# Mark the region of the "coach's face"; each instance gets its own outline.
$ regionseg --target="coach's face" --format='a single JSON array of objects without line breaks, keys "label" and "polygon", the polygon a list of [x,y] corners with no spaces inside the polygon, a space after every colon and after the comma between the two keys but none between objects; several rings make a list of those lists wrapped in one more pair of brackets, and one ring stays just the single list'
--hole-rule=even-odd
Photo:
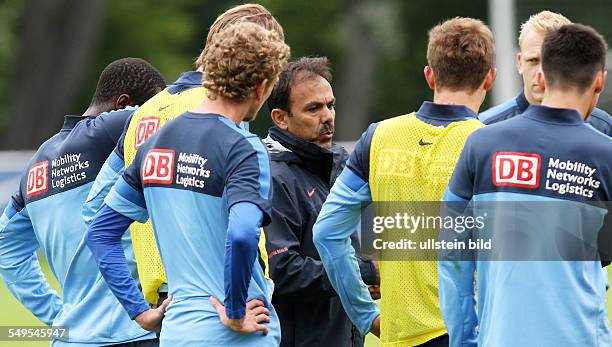
[{"label": "coach's face", "polygon": [[283,127],[293,135],[300,139],[314,143],[325,148],[331,148],[334,131],[335,111],[335,99],[332,88],[329,82],[321,76],[315,75],[308,75],[298,74],[293,81],[290,91],[289,104],[290,112],[284,117],[285,123]]},{"label": "coach's face", "polygon": [[524,92],[527,99],[531,104],[540,104],[543,98],[544,92],[540,87],[536,76],[541,64],[541,50],[544,37],[543,35],[533,30],[528,30],[525,35],[521,44],[520,51],[517,56],[518,62],[518,70],[522,77],[524,86]]}]

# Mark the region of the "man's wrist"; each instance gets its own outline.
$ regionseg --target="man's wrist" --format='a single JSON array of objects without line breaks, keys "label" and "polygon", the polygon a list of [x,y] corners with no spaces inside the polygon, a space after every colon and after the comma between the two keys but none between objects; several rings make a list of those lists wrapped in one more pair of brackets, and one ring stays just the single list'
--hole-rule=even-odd
[{"label": "man's wrist", "polygon": [[150,306],[144,301],[138,305],[138,307],[133,309],[128,312],[132,320],[136,320],[136,318],[144,312],[150,309]]}]

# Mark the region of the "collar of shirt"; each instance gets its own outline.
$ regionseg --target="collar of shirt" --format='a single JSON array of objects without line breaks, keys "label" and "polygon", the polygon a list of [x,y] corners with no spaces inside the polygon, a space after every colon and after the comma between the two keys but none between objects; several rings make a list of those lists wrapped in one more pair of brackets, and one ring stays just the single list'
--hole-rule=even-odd
[{"label": "collar of shirt", "polygon": [[[331,172],[335,166],[340,164],[347,159],[347,154],[345,150],[342,146],[333,143],[331,149],[327,149],[315,144],[297,138],[290,133],[275,126],[269,128],[269,136],[272,140],[276,141],[289,150],[288,156],[295,156],[298,162],[302,162],[308,168],[317,173],[321,174],[325,179],[329,179]],[[290,158],[284,157],[290,161]]]},{"label": "collar of shirt", "polygon": [[522,92],[515,98],[519,111],[519,113],[523,113],[530,105],[530,104],[526,98],[524,92]]},{"label": "collar of shirt", "polygon": [[573,109],[555,108],[539,105],[530,105],[525,112],[524,115],[529,118],[535,120],[554,124],[571,125],[579,125],[584,124],[583,119],[579,112]]},{"label": "collar of shirt", "polygon": [[64,122],[62,128],[62,130],[69,130],[74,128],[76,124],[82,120],[87,118],[92,119],[97,118],[94,116],[88,116],[70,115],[66,115],[64,118]]},{"label": "collar of shirt", "polygon": [[195,85],[200,86],[202,85],[202,81],[203,75],[201,72],[197,71],[186,71],[188,72],[183,72],[176,81],[171,84],[174,85]]},{"label": "collar of shirt", "polygon": [[425,101],[416,113],[417,117],[425,122],[433,124],[442,122],[447,124],[452,122],[473,119],[477,119],[477,114],[473,111],[465,106],[461,105],[453,105],[441,104]]}]

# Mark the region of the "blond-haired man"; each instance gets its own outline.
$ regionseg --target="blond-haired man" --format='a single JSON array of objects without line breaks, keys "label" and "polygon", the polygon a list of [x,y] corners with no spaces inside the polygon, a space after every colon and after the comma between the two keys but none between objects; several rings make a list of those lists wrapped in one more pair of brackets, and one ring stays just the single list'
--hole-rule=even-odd
[{"label": "blond-haired man", "polygon": [[438,296],[437,266],[435,261],[384,261],[399,256],[398,251],[381,251],[380,272],[381,305],[379,310],[361,278],[357,261],[350,243],[350,236],[358,225],[362,201],[403,202],[440,201],[467,136],[482,125],[477,119],[477,112],[496,76],[493,35],[487,26],[478,20],[469,18],[453,18],[434,27],[429,33],[427,56],[428,65],[424,68],[425,80],[434,93],[433,102],[424,102],[417,112],[388,119],[370,126],[357,143],[346,167],[333,186],[314,227],[314,241],[330,280],[336,290],[349,317],[362,333],[372,332],[379,335],[383,346],[448,346],[448,339],[440,311]]},{"label": "blond-haired man", "polygon": [[[168,121],[183,113],[196,107],[205,97],[205,89],[202,85],[205,49],[195,61],[196,70],[182,73],[176,81],[139,108],[128,122],[115,149],[107,159],[91,190],[83,209],[83,215],[86,222],[90,223],[103,202],[104,198],[123,170],[132,163],[140,146]],[[144,223],[133,223],[130,227],[134,252],[137,263],[139,277],[145,299],[153,305],[164,300],[168,293],[166,274],[158,252],[151,221]],[[277,33],[280,39],[284,39],[283,28],[266,8],[258,4],[242,4],[229,9],[219,16],[211,26],[205,44],[205,48],[210,42],[213,35],[240,21],[252,22]]]},{"label": "blond-haired man", "polygon": [[87,241],[109,286],[131,317],[147,330],[159,330],[166,306],[151,310],[127,271],[119,250],[122,235],[129,224],[136,220],[144,223],[150,216],[162,260],[168,272],[169,294],[173,299],[166,312],[160,338],[161,346],[277,346],[280,342],[280,324],[271,303],[272,285],[265,277],[257,259],[260,228],[270,223],[271,207],[270,171],[268,153],[259,138],[238,126],[241,122],[253,120],[270,93],[289,56],[289,48],[276,33],[251,22],[240,22],[213,35],[204,52],[204,86],[207,90],[206,98],[193,111],[184,113],[158,131],[140,147],[135,159],[114,186],[88,230]]},{"label": "blond-haired man", "polygon": [[[479,115],[479,119],[486,124],[493,124],[513,117],[524,112],[530,104],[540,105],[545,94],[537,82],[537,74],[541,66],[541,49],[544,38],[547,33],[567,24],[571,24],[570,20],[561,14],[548,11],[543,11],[531,16],[527,21],[522,24],[518,41],[520,50],[517,55],[517,69],[523,80],[523,91],[516,97],[483,112]],[[612,118],[606,111],[595,108],[586,120],[591,125],[602,133],[612,136]]]}]

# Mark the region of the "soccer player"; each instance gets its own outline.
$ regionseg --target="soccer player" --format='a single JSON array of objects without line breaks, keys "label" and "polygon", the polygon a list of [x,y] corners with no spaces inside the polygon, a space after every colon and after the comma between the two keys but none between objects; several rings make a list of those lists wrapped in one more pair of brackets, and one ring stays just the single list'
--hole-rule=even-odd
[{"label": "soccer player", "polygon": [[[132,163],[136,155],[137,149],[143,144],[145,140],[159,129],[168,121],[181,114],[198,106],[205,97],[205,89],[202,85],[202,75],[204,63],[204,50],[196,61],[196,71],[185,72],[169,87],[146,103],[138,110],[134,114],[125,129],[115,151],[109,156],[100,174],[94,183],[87,201],[83,208],[84,219],[89,223],[102,204],[105,197],[124,169]],[[143,293],[146,300],[153,304],[163,301],[168,291],[165,271],[159,255],[151,224],[149,220],[145,224],[136,222],[131,225],[131,236]],[[219,16],[209,30],[205,46],[209,44],[212,36],[232,24],[244,20],[258,24],[265,28],[276,32],[280,38],[284,39],[283,29],[269,11],[259,4],[245,4],[231,8]],[[243,126],[248,129],[248,124],[244,122]]]},{"label": "soccer player", "polygon": [[[73,346],[83,344],[95,346],[135,342],[132,346],[157,346],[155,335],[141,329],[123,310],[103,280],[92,254],[84,243],[86,229],[79,212],[104,160],[115,147],[127,118],[134,112],[134,105],[140,105],[165,87],[165,82],[157,70],[146,61],[134,57],[113,61],[103,70],[90,106],[82,116],[66,116],[61,130],[42,145],[26,166],[18,191],[13,195],[0,220],[0,275],[10,291],[23,305],[45,324],[68,328],[68,340],[52,340],[52,346],[66,345]],[[39,266],[36,253],[39,248],[43,250],[51,268],[63,291],[62,299],[50,287]]]},{"label": "soccer player", "polygon": [[495,52],[492,33],[481,21],[469,18],[454,18],[435,26],[429,33],[427,56],[428,66],[423,70],[427,84],[434,92],[433,102],[424,102],[417,112],[385,120],[371,125],[358,142],[345,169],[335,183],[314,227],[314,241],[331,282],[340,296],[342,303],[350,318],[362,333],[372,332],[380,336],[383,347],[397,345],[447,346],[448,339],[439,309],[437,269],[436,262],[380,261],[381,311],[371,298],[361,278],[349,237],[358,225],[362,201],[440,201],[465,140],[470,133],[483,126],[477,119],[477,113],[487,91],[492,87],[496,73],[494,68]]},{"label": "soccer player", "polygon": [[265,277],[257,258],[260,227],[269,224],[271,185],[268,153],[258,137],[239,127],[240,122],[253,120],[270,92],[289,56],[289,48],[276,33],[251,22],[239,22],[213,35],[204,52],[204,85],[208,95],[198,107],[174,119],[147,140],[139,149],[135,159],[115,185],[89,227],[87,241],[109,286],[131,317],[143,327],[152,330],[159,328],[163,316],[159,310],[150,309],[130,275],[120,247],[120,240],[127,226],[135,220],[143,222],[151,217],[160,255],[167,271],[169,292],[173,300],[167,309],[160,338],[162,346],[277,346],[280,341],[280,325],[271,303],[272,285]]},{"label": "soccer player", "polygon": [[[264,141],[270,154],[273,191],[271,224],[264,228],[271,277],[275,284],[273,303],[281,324],[282,336],[281,346],[291,347],[296,346],[363,346],[363,336],[349,320],[336,293],[330,283],[312,239],[312,228],[332,185],[344,167],[349,155],[344,148],[332,142],[335,120],[335,99],[331,84],[332,76],[327,57],[304,57],[288,64],[283,71],[268,101],[274,126],[270,128],[268,137]],[[364,257],[359,257],[361,275],[367,285],[376,285],[378,275],[375,264]],[[352,234],[352,241],[357,245],[357,234]]]},{"label": "soccer player", "polygon": [[[560,14],[547,11],[543,11],[531,16],[522,26],[518,41],[520,50],[517,56],[517,69],[523,80],[523,91],[516,97],[483,112],[479,115],[479,119],[485,124],[493,124],[513,117],[524,112],[530,104],[539,105],[542,101],[544,92],[539,85],[537,79],[537,73],[541,65],[541,49],[545,34],[572,22],[567,18]],[[612,116],[603,110],[595,108],[586,120],[590,124],[603,133],[612,136]]]},{"label": "soccer player", "polygon": [[[518,235],[525,234],[529,239],[524,250],[517,248],[521,239],[515,238],[513,244],[493,245],[533,259],[526,251],[533,248],[539,255],[554,254],[563,249],[578,249],[580,237],[587,244],[596,240],[606,212],[597,202],[612,200],[612,140],[586,124],[584,120],[593,110],[605,83],[606,73],[604,69],[607,48],[604,39],[592,28],[577,24],[569,24],[546,34],[542,47],[542,72],[537,74],[538,85],[544,92],[541,105],[531,105],[521,116],[480,129],[468,138],[445,195],[445,201],[469,203],[484,214],[501,201],[512,201],[511,209],[531,201],[528,209],[520,208],[510,225],[497,224],[492,230],[493,240],[502,230]],[[453,346],[612,346],[605,299],[607,276],[596,255],[590,258],[577,258],[584,261],[507,261],[516,258],[477,262],[462,257],[457,261],[439,261],[440,295],[441,309]],[[476,272],[478,315],[475,310],[474,282]],[[535,222],[536,229],[524,229],[520,227]],[[548,256],[538,260],[555,260],[568,259]],[[546,206],[552,206],[547,214],[538,213]],[[490,213],[491,224],[499,219]],[[578,235],[564,242],[564,236]],[[545,242],[533,242],[542,238]]]}]

